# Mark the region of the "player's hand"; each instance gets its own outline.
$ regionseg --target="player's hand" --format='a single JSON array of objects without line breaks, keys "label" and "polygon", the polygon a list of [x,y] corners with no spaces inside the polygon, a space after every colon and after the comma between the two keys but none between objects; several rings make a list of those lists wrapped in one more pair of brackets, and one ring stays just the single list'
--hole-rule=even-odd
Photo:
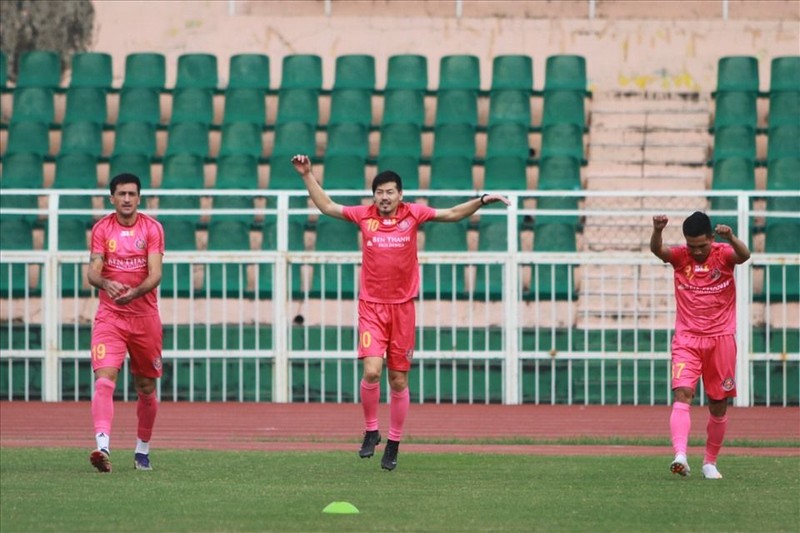
[{"label": "player's hand", "polygon": [[116,298],[114,300],[117,305],[125,305],[129,303],[137,297],[137,296],[133,288],[128,287],[128,289],[122,294]]},{"label": "player's hand", "polygon": [[483,204],[489,204],[497,202],[501,202],[508,206],[512,205],[511,204],[510,200],[504,196],[499,194],[486,194],[483,198]]},{"label": "player's hand", "polygon": [[653,226],[654,230],[662,231],[667,225],[668,223],[668,217],[665,215],[657,215],[653,217]]},{"label": "player's hand", "polygon": [[311,163],[308,155],[298,154],[292,157],[291,161],[295,169],[300,175],[304,175],[310,172],[311,168]]},{"label": "player's hand", "polygon": [[130,288],[128,285],[115,281],[107,279],[103,287],[109,297],[113,300],[117,299],[130,290]]},{"label": "player's hand", "polygon": [[729,241],[733,238],[733,234],[732,228],[726,225],[722,224],[717,224],[715,228],[715,233],[722,238]]}]

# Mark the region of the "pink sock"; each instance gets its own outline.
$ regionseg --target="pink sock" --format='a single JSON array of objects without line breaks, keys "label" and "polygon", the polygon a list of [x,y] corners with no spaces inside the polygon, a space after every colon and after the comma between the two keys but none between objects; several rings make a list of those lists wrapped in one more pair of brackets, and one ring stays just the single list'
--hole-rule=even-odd
[{"label": "pink sock", "polygon": [[105,378],[98,378],[95,382],[95,389],[92,401],[92,415],[96,434],[101,433],[110,434],[114,412],[113,396],[115,388],[115,384],[112,380]]},{"label": "pink sock", "polygon": [[672,442],[675,453],[686,455],[687,451],[689,434],[691,427],[690,405],[682,402],[674,402],[670,420],[670,429]]},{"label": "pink sock", "polygon": [[360,389],[361,400],[365,423],[366,431],[373,431],[378,429],[378,407],[380,399],[380,382],[369,383],[362,379]]},{"label": "pink sock", "polygon": [[151,437],[158,409],[158,403],[155,391],[149,394],[138,392],[137,411],[138,424],[137,433],[138,438],[145,442],[149,442]]},{"label": "pink sock", "polygon": [[710,415],[707,426],[707,437],[704,460],[704,464],[710,463],[715,464],[721,447],[723,443],[728,421],[727,416],[719,417]]},{"label": "pink sock", "polygon": [[400,441],[402,436],[404,423],[409,408],[410,400],[409,389],[405,388],[402,392],[391,391],[390,410],[390,428],[388,438],[394,441]]}]

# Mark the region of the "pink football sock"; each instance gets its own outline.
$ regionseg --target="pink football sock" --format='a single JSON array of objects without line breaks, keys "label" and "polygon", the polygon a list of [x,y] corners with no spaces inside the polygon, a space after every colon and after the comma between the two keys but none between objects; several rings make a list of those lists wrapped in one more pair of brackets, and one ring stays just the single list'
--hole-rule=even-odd
[{"label": "pink football sock", "polygon": [[145,394],[138,391],[137,412],[138,423],[137,432],[137,437],[145,442],[149,442],[151,437],[158,409],[158,403],[156,393]]},{"label": "pink football sock", "polygon": [[92,399],[92,415],[96,434],[101,433],[110,435],[114,414],[113,396],[115,388],[115,382],[106,378],[98,378],[95,382],[95,388],[94,395]]},{"label": "pink football sock", "polygon": [[688,446],[688,440],[691,427],[690,405],[682,402],[674,402],[670,420],[670,429],[672,442],[675,453],[686,455]]},{"label": "pink football sock", "polygon": [[728,421],[727,416],[719,417],[710,415],[707,426],[707,439],[703,464],[707,463],[716,464],[717,457],[723,443]]},{"label": "pink football sock", "polygon": [[362,379],[360,387],[360,393],[366,431],[373,431],[378,429],[378,407],[380,399],[380,382],[369,383]]},{"label": "pink football sock", "polygon": [[409,407],[410,399],[409,389],[406,387],[402,392],[391,391],[390,410],[390,428],[388,438],[394,441],[400,441],[402,436],[404,423]]}]

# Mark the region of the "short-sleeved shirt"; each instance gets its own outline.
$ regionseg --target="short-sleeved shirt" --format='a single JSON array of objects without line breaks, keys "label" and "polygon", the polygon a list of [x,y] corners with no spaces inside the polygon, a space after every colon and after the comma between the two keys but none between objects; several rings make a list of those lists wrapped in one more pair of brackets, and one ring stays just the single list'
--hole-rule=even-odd
[{"label": "short-sleeved shirt", "polygon": [[435,217],[436,210],[420,204],[401,202],[398,206],[395,216],[387,218],[381,216],[375,206],[345,206],[343,212],[345,218],[359,225],[363,238],[362,267],[360,275],[359,299],[367,301],[381,303],[403,303],[416,297],[419,290],[419,267],[417,255],[417,230],[419,226]]},{"label": "short-sleeved shirt", "polygon": [[676,314],[675,333],[703,337],[736,334],[736,292],[734,279],[735,253],[732,247],[725,243],[712,243],[711,252],[704,263],[698,263],[691,255],[685,245],[670,248],[670,262],[674,269],[674,288],[677,309]]},{"label": "short-sleeved shirt", "polygon": [[[131,226],[125,226],[119,223],[114,212],[97,221],[93,227],[91,237],[91,254],[103,254],[104,263],[101,275],[105,278],[135,287],[141,284],[148,277],[148,255],[153,254],[163,254],[165,250],[164,233],[160,223],[148,215],[137,213],[136,222]],[[118,305],[102,289],[99,293],[99,305],[98,312],[105,311],[120,312],[129,316],[142,316],[158,314],[157,296],[155,289],[125,305]]]}]

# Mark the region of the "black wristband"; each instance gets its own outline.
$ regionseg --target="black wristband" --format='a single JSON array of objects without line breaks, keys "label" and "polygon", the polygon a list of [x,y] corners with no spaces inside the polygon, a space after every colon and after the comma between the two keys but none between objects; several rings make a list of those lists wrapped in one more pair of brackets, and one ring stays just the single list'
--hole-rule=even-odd
[{"label": "black wristband", "polygon": [[484,199],[487,195],[487,193],[483,193],[479,198],[481,205],[486,205],[486,203],[484,200]]}]

